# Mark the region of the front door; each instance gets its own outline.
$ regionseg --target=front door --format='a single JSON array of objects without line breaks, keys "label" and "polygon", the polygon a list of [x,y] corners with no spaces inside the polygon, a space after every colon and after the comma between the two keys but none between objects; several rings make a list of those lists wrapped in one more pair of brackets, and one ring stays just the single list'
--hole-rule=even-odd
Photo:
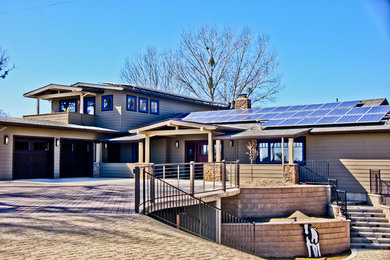
[{"label": "front door", "polygon": [[208,160],[208,142],[206,141],[186,141],[186,162],[194,161],[197,162],[207,162]]}]

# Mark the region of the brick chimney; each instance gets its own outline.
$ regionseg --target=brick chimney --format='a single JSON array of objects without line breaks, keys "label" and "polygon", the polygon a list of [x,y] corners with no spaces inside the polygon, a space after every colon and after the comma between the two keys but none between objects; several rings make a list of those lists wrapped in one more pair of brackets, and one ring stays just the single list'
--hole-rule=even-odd
[{"label": "brick chimney", "polygon": [[239,94],[238,98],[235,101],[234,105],[234,109],[247,109],[251,108],[251,101],[252,100],[248,99],[247,94]]}]

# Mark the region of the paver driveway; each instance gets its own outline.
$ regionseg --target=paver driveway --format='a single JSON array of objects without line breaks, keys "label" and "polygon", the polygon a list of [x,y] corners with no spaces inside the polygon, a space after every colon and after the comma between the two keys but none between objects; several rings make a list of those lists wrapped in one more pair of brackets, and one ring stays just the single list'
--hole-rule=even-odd
[{"label": "paver driveway", "polygon": [[74,179],[56,180],[52,182],[34,181],[12,181],[0,182],[0,213],[83,213],[127,214],[134,213],[134,179],[112,179],[72,178]]}]

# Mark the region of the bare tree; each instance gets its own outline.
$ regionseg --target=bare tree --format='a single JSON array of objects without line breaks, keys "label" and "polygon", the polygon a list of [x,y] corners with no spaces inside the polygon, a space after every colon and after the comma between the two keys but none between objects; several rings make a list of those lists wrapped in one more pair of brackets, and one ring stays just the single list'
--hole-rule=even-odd
[{"label": "bare tree", "polygon": [[251,140],[253,141],[249,141],[246,145],[247,150],[248,148],[248,152],[245,153],[249,156],[249,159],[251,163],[251,179],[253,182],[253,160],[254,162],[257,158],[259,154],[257,146],[257,141],[255,140]]},{"label": "bare tree", "polygon": [[131,58],[127,58],[121,72],[120,77],[122,81],[140,86],[152,88],[158,90],[173,92],[177,94],[183,94],[184,90],[176,80],[175,76],[176,60],[174,52],[170,51],[165,51],[159,52],[156,48],[147,48],[145,53],[140,52]]},{"label": "bare tree", "polygon": [[8,114],[1,109],[0,110],[0,116],[8,116]]},{"label": "bare tree", "polygon": [[220,101],[232,103],[241,93],[247,93],[252,100],[252,103],[272,98],[281,88],[280,81],[280,77],[277,71],[278,64],[276,60],[276,55],[270,47],[269,38],[259,34],[255,40],[253,34],[248,28],[244,28],[239,34],[226,27],[220,32],[217,27],[211,27],[206,25],[197,31],[188,30],[182,33],[181,41],[182,43],[179,52],[180,63],[177,72],[177,77],[189,90],[192,93],[198,97],[205,97],[212,101]]},{"label": "bare tree", "polygon": [[5,78],[12,69],[14,69],[14,65],[13,65],[10,67],[8,63],[9,63],[9,57],[7,54],[6,50],[2,50],[0,46],[0,77],[1,79],[5,79]]}]

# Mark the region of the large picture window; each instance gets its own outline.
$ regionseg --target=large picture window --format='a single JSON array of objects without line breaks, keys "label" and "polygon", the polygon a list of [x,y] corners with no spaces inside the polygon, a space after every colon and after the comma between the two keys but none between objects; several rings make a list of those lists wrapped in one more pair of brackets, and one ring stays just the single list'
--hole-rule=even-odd
[{"label": "large picture window", "polygon": [[113,109],[113,96],[111,95],[107,95],[109,96],[102,96],[102,106],[101,110],[104,111],[114,110]]},{"label": "large picture window", "polygon": [[127,110],[132,111],[137,111],[137,97],[135,96],[127,95]]},{"label": "large picture window", "polygon": [[[258,140],[258,148],[259,154],[258,159],[258,163],[273,163],[277,164],[278,163],[282,163],[282,150],[284,150],[284,159],[285,163],[289,163],[288,158],[289,160],[288,141],[284,142],[284,147],[282,148],[282,146],[281,140]],[[295,139],[294,142],[294,163],[303,163],[304,159],[304,139]]]},{"label": "large picture window", "polygon": [[87,114],[91,115],[95,115],[95,97],[87,97],[85,98],[84,99],[84,113]]},{"label": "large picture window", "polygon": [[137,100],[139,100],[139,107],[138,111],[141,112],[148,113],[148,99],[146,98],[141,98],[141,97]]},{"label": "large picture window", "polygon": [[153,114],[159,114],[159,102],[160,101],[151,99],[150,102],[150,113]]},{"label": "large picture window", "polygon": [[62,112],[67,112],[68,108],[69,108],[69,112],[77,112],[77,109],[76,100],[72,99],[73,100],[60,100],[59,105],[59,111]]}]

